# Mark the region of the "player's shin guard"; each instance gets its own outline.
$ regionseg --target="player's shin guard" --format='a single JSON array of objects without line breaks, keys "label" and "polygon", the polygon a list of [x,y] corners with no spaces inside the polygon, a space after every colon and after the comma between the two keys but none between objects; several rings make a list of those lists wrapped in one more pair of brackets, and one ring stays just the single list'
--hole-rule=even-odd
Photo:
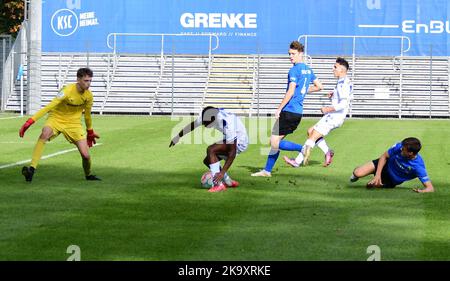
[{"label": "player's shin guard", "polygon": [[46,141],[39,138],[34,148],[32,156],[31,164],[30,166],[34,168],[37,168],[38,163],[42,155]]},{"label": "player's shin guard", "polygon": [[91,161],[90,157],[89,159],[82,158],[82,163],[84,171],[86,177],[90,175],[91,173]]}]

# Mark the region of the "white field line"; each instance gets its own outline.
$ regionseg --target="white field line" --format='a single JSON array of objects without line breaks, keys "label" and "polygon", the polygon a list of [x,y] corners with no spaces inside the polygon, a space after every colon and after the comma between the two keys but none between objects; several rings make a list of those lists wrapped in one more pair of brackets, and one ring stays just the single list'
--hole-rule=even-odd
[{"label": "white field line", "polygon": [[31,144],[35,143],[35,141],[0,141],[0,144]]},{"label": "white field line", "polygon": [[0,117],[0,120],[13,119],[19,118],[23,118],[23,116],[14,116],[12,117]]},{"label": "white field line", "polygon": [[[68,153],[74,151],[78,151],[78,148],[71,148],[73,149],[69,149],[61,151],[47,155],[41,157],[41,160],[46,159],[57,156],[59,155]],[[2,169],[20,165],[31,162],[31,159],[26,159],[28,160],[24,160],[13,163],[0,166],[0,169]],[[103,145],[101,144],[103,143],[99,143],[95,145],[93,146],[96,146]]]}]

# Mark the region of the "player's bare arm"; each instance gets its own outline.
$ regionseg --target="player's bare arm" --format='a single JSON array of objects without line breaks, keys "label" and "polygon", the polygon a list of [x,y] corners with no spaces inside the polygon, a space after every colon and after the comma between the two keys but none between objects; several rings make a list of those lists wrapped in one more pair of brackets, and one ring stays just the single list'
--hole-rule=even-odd
[{"label": "player's bare arm", "polygon": [[369,181],[367,185],[370,187],[381,187],[383,184],[381,179],[381,175],[383,168],[387,162],[387,160],[389,157],[389,155],[387,151],[382,155],[381,155],[378,162],[377,169],[376,173],[374,177],[371,181]]},{"label": "player's bare arm", "polygon": [[313,81],[313,85],[311,85],[308,89],[308,93],[316,92],[319,91],[323,90],[323,86],[319,79],[317,79]]},{"label": "player's bare arm", "polygon": [[226,144],[227,152],[227,159],[225,162],[225,163],[220,172],[215,174],[214,178],[214,182],[219,182],[223,179],[224,175],[232,164],[236,156],[237,152],[237,140],[235,140],[233,144]]},{"label": "player's bare arm", "polygon": [[288,91],[286,92],[285,96],[277,109],[275,115],[276,118],[278,119],[282,110],[290,100],[294,94],[295,93],[295,89],[297,84],[295,82],[291,82],[289,85]]},{"label": "player's bare arm", "polygon": [[434,192],[434,188],[431,182],[432,181],[428,181],[428,182],[423,183],[424,189],[421,189],[417,188],[413,189],[414,192],[421,193],[425,193]]}]

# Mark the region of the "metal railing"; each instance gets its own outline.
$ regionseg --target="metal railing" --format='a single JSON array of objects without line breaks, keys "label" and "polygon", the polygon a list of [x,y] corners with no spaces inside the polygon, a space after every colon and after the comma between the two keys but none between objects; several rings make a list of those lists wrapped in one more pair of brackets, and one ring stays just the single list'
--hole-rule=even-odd
[{"label": "metal railing", "polygon": [[5,70],[6,60],[8,56],[11,49],[12,41],[11,43],[12,37],[9,35],[0,35],[0,49],[1,49],[0,53],[1,57],[0,68],[0,103],[1,107],[4,107],[5,100],[3,97],[5,94],[5,96],[8,94],[4,93],[4,95],[3,96],[2,85],[3,78],[3,73]]},{"label": "metal railing", "polygon": [[254,105],[255,98],[257,95],[258,90],[259,92],[259,84],[258,86],[259,78],[259,67],[260,57],[258,56],[253,56],[253,65],[252,84],[252,96],[251,103],[249,111],[249,117],[252,117],[252,113]]},{"label": "metal railing", "polygon": [[[300,42],[304,39],[305,56],[308,56],[308,38],[327,38],[342,39],[347,38],[352,39],[352,65],[355,70],[356,58],[356,39],[400,39],[400,68],[403,69],[403,55],[410,50],[411,46],[411,42],[408,36],[393,36],[359,35],[300,35],[297,40]],[[399,82],[400,98],[400,104],[398,113],[400,119],[402,115],[402,107],[401,107],[403,95],[403,73],[401,70],[399,75],[400,84]],[[354,77],[355,71],[351,70],[351,80],[354,81]],[[353,115],[351,110],[352,106],[350,103],[350,117]],[[408,47],[405,50],[405,40]]]},{"label": "metal railing", "polygon": [[[308,54],[307,49],[308,51],[308,38],[333,38],[337,39],[344,38],[351,38],[352,40],[352,56],[355,56],[356,44],[356,39],[364,38],[383,39],[399,39],[401,40],[400,45],[400,53],[401,57],[402,55],[410,50],[411,44],[409,37],[405,36],[380,36],[360,35],[300,35],[298,38],[299,43],[303,38],[304,40],[305,52],[304,52],[306,56]],[[407,42],[407,47],[408,48],[404,49],[404,43],[405,39]]]},{"label": "metal railing", "polygon": [[204,103],[205,101],[206,95],[208,91],[209,82],[211,73],[212,65],[212,60],[211,56],[208,60],[208,68],[206,80],[204,89],[202,99],[201,105],[201,109],[200,110],[204,107]]},{"label": "metal railing", "polygon": [[28,25],[27,22],[22,22],[21,28],[17,36],[15,41],[9,47],[9,54],[5,53],[5,57],[2,56],[2,73],[0,77],[1,83],[0,82],[1,90],[0,89],[1,96],[1,110],[5,110],[7,106],[7,102],[8,98],[14,91],[14,82],[18,72],[21,65],[25,65],[27,54],[27,29]]},{"label": "metal railing", "polygon": [[[107,37],[107,45],[109,49],[113,50],[114,55],[117,51],[117,37],[123,36],[124,37],[161,37],[161,59],[164,54],[164,45],[166,37],[209,37],[209,44],[208,53],[210,57],[212,52],[213,51],[219,48],[219,39],[217,35],[213,34],[174,34],[166,33],[168,34],[160,33],[110,33]],[[215,44],[216,43],[214,47],[212,47],[212,40],[213,36],[216,40]],[[113,43],[111,46],[111,36],[113,39]]]},{"label": "metal railing", "polygon": [[[163,74],[165,62],[164,57],[165,37],[209,37],[208,56],[208,76],[210,71],[212,56],[212,51],[219,49],[219,37],[214,34],[182,34],[160,33],[110,33],[107,37],[107,47],[112,50],[114,56],[116,56],[117,50],[117,37],[161,37],[160,54],[160,77],[157,89],[153,96],[153,99],[150,110],[150,114],[152,114],[158,93],[159,87]],[[213,38],[215,38],[215,44],[213,48]],[[111,42],[111,37],[112,39],[112,45]]]},{"label": "metal railing", "polygon": [[[116,73],[117,67],[118,57],[114,55],[111,62],[111,57],[109,53],[107,56],[107,71],[106,76],[107,74],[106,83],[106,92],[100,110],[100,115],[103,115],[104,110],[111,91],[112,84],[114,80]],[[111,69],[111,65],[112,63],[112,72]]]},{"label": "metal railing", "polygon": [[[157,100],[161,85],[164,73],[165,64],[165,60],[162,60],[160,64],[160,73],[155,91],[152,96],[152,99],[151,106],[149,114],[152,115],[153,113],[155,104]],[[174,69],[173,60],[172,62],[172,70]],[[172,101],[173,99],[173,90],[172,92]],[[173,59],[173,54],[172,56],[172,61]],[[172,79],[173,77],[173,72],[172,74]],[[173,108],[173,104],[172,102],[172,106]],[[173,89],[173,86],[172,87]]]}]

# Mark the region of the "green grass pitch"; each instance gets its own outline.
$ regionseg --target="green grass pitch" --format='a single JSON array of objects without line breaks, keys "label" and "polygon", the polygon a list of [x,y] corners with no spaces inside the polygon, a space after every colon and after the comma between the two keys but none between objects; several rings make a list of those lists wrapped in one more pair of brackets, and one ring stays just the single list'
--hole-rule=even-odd
[{"label": "green grass pitch", "polygon": [[[237,157],[229,174],[242,184],[239,188],[212,194],[201,188],[198,180],[206,169],[203,165],[207,144],[180,143],[168,149],[174,127],[187,124],[189,120],[172,120],[168,117],[124,116],[94,116],[93,120],[95,129],[101,136],[100,145],[91,150],[94,173],[104,180],[100,182],[88,182],[84,180],[80,156],[76,151],[49,158],[41,161],[32,183],[26,183],[20,171],[22,165],[0,169],[0,260],[65,260],[71,255],[65,252],[70,245],[80,246],[82,260],[245,261],[368,260],[367,247],[377,245],[380,249],[381,260],[450,260],[450,193],[449,189],[450,153],[450,122],[446,120],[347,120],[342,128],[334,131],[327,137],[327,142],[336,152],[333,164],[327,168],[322,167],[323,153],[314,148],[310,166],[295,169],[287,166],[280,157],[275,167],[272,178],[251,178],[250,174],[264,166],[266,159],[261,148],[267,148],[270,126],[261,129],[246,151]],[[422,155],[436,192],[431,194],[416,194],[410,189],[422,186],[417,179],[391,190],[366,190],[365,185],[370,177],[349,185],[348,180],[353,168],[379,156],[394,143],[408,136],[418,137],[423,143]],[[45,120],[40,120],[29,129],[23,140],[18,137],[18,131],[25,118],[0,119],[0,166],[31,158],[31,152]],[[72,148],[62,135],[45,146],[44,155]],[[304,119],[295,134],[288,136],[288,140],[304,142],[307,128],[315,123],[318,119]],[[295,156],[293,152],[282,152],[282,155]]]}]

